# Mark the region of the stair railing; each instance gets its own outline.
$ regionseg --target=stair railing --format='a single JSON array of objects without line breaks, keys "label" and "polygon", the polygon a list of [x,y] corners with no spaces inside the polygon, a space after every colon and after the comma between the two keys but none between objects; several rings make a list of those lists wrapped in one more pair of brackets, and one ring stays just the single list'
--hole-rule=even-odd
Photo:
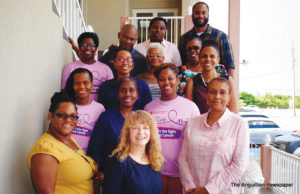
[{"label": "stair railing", "polygon": [[[74,41],[76,41],[79,35],[84,32],[88,30],[87,29],[83,16],[82,11],[80,4],[78,0],[53,0],[54,6],[56,10],[57,15],[60,17],[63,27],[64,31],[64,38],[68,41],[67,37],[71,37]],[[77,60],[78,58],[75,52],[73,51],[74,56]]]}]

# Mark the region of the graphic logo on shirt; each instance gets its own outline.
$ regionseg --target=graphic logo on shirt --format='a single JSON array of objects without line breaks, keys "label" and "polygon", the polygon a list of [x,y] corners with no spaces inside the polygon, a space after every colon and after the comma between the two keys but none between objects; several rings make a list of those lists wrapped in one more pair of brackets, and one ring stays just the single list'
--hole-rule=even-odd
[{"label": "graphic logo on shirt", "polygon": [[170,123],[182,126],[185,126],[187,122],[188,121],[184,121],[182,118],[178,118],[178,114],[176,110],[170,110],[168,113],[164,112],[163,112],[164,114],[157,112],[152,112],[153,117],[157,124],[160,125],[166,124],[170,124]]},{"label": "graphic logo on shirt", "polygon": [[90,93],[93,94],[97,94],[100,86],[96,85],[95,84]]},{"label": "graphic logo on shirt", "polygon": [[92,130],[90,130],[86,128],[80,126],[76,126],[76,128],[72,131],[72,135],[73,134],[79,135],[86,136],[90,137],[92,134]]},{"label": "graphic logo on shirt", "polygon": [[105,77],[101,77],[99,72],[97,71],[92,71],[93,77],[93,83],[98,85],[98,87],[104,82],[108,79]]},{"label": "graphic logo on shirt", "polygon": [[79,125],[87,125],[91,127],[92,128],[94,127],[95,123],[96,122],[91,121],[90,115],[86,113],[84,114],[79,114],[78,126]]},{"label": "graphic logo on shirt", "polygon": [[177,139],[181,137],[181,131],[177,129],[169,128],[159,127],[159,134],[162,139]]}]

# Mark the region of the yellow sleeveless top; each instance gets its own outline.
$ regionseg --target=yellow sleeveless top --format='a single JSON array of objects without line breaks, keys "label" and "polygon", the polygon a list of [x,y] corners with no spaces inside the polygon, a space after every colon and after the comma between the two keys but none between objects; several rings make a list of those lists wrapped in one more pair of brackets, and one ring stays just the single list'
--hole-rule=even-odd
[{"label": "yellow sleeveless top", "polygon": [[[59,162],[56,183],[55,190],[55,194],[71,194],[75,193],[82,194],[93,194],[93,176],[97,169],[95,163],[93,159],[85,155],[84,151],[81,148],[77,151],[73,150],[63,143],[56,139],[51,135],[45,132],[37,141],[32,148],[29,154],[28,159],[28,167],[31,168],[31,158],[36,154],[47,154],[52,156],[56,158]],[[79,147],[75,140],[72,138],[75,144]]]}]

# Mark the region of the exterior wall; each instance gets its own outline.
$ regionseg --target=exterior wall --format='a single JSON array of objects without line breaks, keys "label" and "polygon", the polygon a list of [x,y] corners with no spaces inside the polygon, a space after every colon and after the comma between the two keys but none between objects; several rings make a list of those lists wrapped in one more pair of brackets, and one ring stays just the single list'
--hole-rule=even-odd
[{"label": "exterior wall", "polygon": [[[214,27],[228,34],[228,28],[229,8],[229,0],[216,1],[212,0],[201,0],[209,5],[209,21],[208,23]],[[200,0],[182,0],[182,10],[183,16],[192,14],[192,6]]]},{"label": "exterior wall", "polygon": [[54,92],[60,90],[61,71],[64,64],[72,60],[72,53],[68,42],[63,39],[62,25],[60,19],[52,12],[52,1],[31,0],[24,3],[18,0],[0,1],[0,15],[1,19],[0,38],[1,45],[0,50],[0,82],[2,85],[0,96],[1,101],[0,118],[1,127],[0,134],[0,152],[1,156],[0,165],[0,193],[12,194],[23,193],[21,194],[33,193],[29,172],[27,165],[27,156],[32,146],[38,138],[47,128],[47,117],[50,99]]},{"label": "exterior wall", "polygon": [[236,95],[238,101],[239,99],[239,77],[240,65],[239,60],[240,62],[240,0],[229,0],[229,8],[228,31],[228,35],[231,41],[234,54],[235,65],[234,76],[234,80]]},{"label": "exterior wall", "polygon": [[112,43],[118,43],[118,33],[120,30],[120,20],[121,16],[128,16],[129,4],[129,0],[88,0],[88,9],[87,24],[92,25],[94,31],[98,34],[100,43],[99,46],[99,50],[104,50],[108,48]]},{"label": "exterior wall", "polygon": [[[130,10],[133,9],[156,9],[173,8],[178,8],[178,10],[181,6],[181,1],[177,0],[142,0],[130,0]],[[179,9],[178,11],[180,11]]]},{"label": "exterior wall", "polygon": [[180,14],[181,1],[177,0],[163,0],[165,1],[155,0],[148,1],[142,0],[112,0],[100,0],[102,1],[96,0],[88,0],[87,10],[88,8],[87,24],[92,25],[95,31],[98,35],[100,40],[99,50],[104,50],[108,48],[112,43],[118,43],[118,39],[117,35],[120,29],[120,18],[124,16],[131,16],[131,9],[147,9],[178,8],[179,14]]},{"label": "exterior wall", "polygon": [[[192,9],[191,8],[195,3],[199,1],[200,0],[182,0],[182,16],[188,15],[192,15],[191,14]],[[190,6],[190,11],[189,9]]]}]

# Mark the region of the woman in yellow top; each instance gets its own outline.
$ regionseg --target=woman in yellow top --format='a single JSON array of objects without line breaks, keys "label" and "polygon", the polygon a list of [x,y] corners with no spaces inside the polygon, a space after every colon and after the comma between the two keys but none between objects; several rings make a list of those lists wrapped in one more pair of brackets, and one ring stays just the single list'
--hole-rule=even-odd
[{"label": "woman in yellow top", "polygon": [[56,92],[51,99],[51,105],[50,105],[48,118],[50,121],[49,130],[41,136],[34,145],[28,157],[28,165],[30,170],[32,182],[36,193],[59,194],[73,194],[77,193],[84,194],[93,194],[93,180],[96,170],[96,166],[93,159],[85,155],[84,151],[79,147],[75,140],[71,137],[71,133],[77,124],[78,117],[76,107],[73,101],[64,92]]}]

